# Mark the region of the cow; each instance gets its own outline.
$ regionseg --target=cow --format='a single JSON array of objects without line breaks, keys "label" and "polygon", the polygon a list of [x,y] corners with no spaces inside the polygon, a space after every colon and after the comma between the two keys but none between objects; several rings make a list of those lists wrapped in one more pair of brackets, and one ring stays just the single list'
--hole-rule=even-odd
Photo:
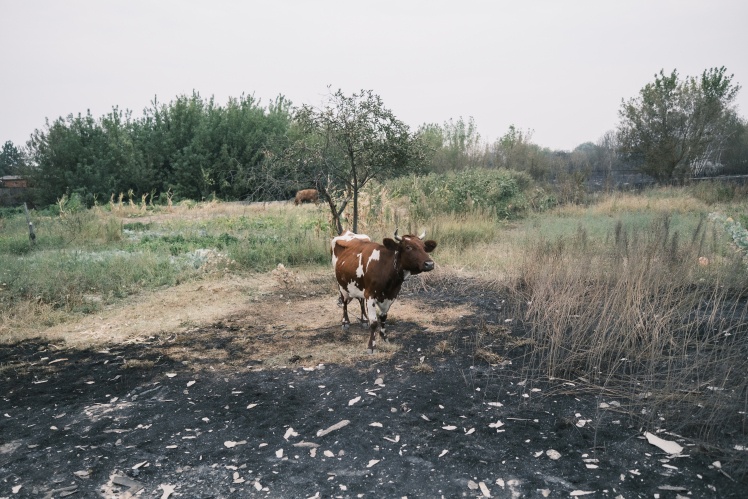
[{"label": "cow", "polygon": [[316,204],[319,199],[319,194],[317,189],[304,189],[297,192],[294,200],[294,204],[297,205],[307,202],[312,202]]},{"label": "cow", "polygon": [[386,341],[385,323],[389,309],[397,297],[403,282],[408,276],[430,271],[434,269],[434,262],[429,255],[438,245],[434,240],[424,241],[425,232],[419,236],[411,235],[398,236],[398,230],[394,231],[394,239],[384,238],[382,245],[372,241],[368,236],[348,231],[331,240],[332,262],[343,308],[342,328],[348,330],[350,322],[347,309],[348,304],[354,298],[359,300],[361,307],[361,322],[369,325],[370,335],[368,345],[369,354],[375,352],[377,331],[382,339]]}]

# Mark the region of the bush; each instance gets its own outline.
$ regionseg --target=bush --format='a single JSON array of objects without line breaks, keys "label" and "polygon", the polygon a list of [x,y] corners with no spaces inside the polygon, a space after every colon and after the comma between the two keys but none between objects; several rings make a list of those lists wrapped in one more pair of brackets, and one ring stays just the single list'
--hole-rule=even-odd
[{"label": "bush", "polygon": [[501,219],[514,218],[526,212],[530,206],[528,199],[527,192],[532,184],[532,179],[528,174],[504,169],[495,170],[473,169],[457,173],[431,174],[421,177],[402,177],[386,183],[386,187],[392,197],[405,197],[410,199],[411,213],[417,218],[424,219],[438,213],[469,213],[479,210],[491,212]]}]

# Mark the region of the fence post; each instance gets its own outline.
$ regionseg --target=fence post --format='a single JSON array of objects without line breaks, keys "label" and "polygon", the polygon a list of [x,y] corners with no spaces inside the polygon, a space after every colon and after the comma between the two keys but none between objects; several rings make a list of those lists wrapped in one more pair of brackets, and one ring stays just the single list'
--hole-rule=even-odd
[{"label": "fence post", "polygon": [[34,231],[33,223],[31,222],[29,212],[27,206],[27,205],[24,201],[24,208],[27,221],[29,230],[29,236],[30,244],[33,246],[35,243],[36,235]]}]

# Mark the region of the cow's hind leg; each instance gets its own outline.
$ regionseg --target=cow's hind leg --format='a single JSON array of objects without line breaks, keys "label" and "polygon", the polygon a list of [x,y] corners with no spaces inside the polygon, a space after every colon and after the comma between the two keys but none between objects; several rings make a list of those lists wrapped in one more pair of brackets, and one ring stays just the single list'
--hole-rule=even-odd
[{"label": "cow's hind leg", "polygon": [[350,297],[346,295],[341,291],[340,295],[340,299],[339,303],[342,304],[343,309],[342,328],[344,330],[348,330],[350,323],[349,317],[348,315],[347,306],[351,299]]},{"label": "cow's hind leg", "polygon": [[369,324],[369,322],[366,311],[365,303],[363,299],[359,298],[359,301],[361,309],[361,313],[360,322],[362,326],[363,327],[367,327]]}]

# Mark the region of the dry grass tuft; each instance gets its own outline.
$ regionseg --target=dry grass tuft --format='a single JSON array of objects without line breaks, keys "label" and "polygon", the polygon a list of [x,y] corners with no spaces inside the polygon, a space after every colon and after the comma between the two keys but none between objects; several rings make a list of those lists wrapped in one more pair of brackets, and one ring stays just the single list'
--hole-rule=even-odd
[{"label": "dry grass tuft", "polygon": [[482,361],[492,365],[496,365],[505,361],[504,357],[491,351],[487,349],[482,348],[478,348],[474,354],[474,359]]},{"label": "dry grass tuft", "polygon": [[418,373],[423,374],[432,374],[434,371],[433,367],[429,364],[424,362],[421,362],[413,366],[413,370]]},{"label": "dry grass tuft", "polygon": [[433,350],[435,354],[443,356],[447,355],[451,355],[455,353],[455,349],[450,340],[441,340],[435,344]]},{"label": "dry grass tuft", "polygon": [[139,369],[146,370],[151,369],[155,367],[155,361],[150,360],[134,359],[126,359],[121,366],[122,369]]}]

